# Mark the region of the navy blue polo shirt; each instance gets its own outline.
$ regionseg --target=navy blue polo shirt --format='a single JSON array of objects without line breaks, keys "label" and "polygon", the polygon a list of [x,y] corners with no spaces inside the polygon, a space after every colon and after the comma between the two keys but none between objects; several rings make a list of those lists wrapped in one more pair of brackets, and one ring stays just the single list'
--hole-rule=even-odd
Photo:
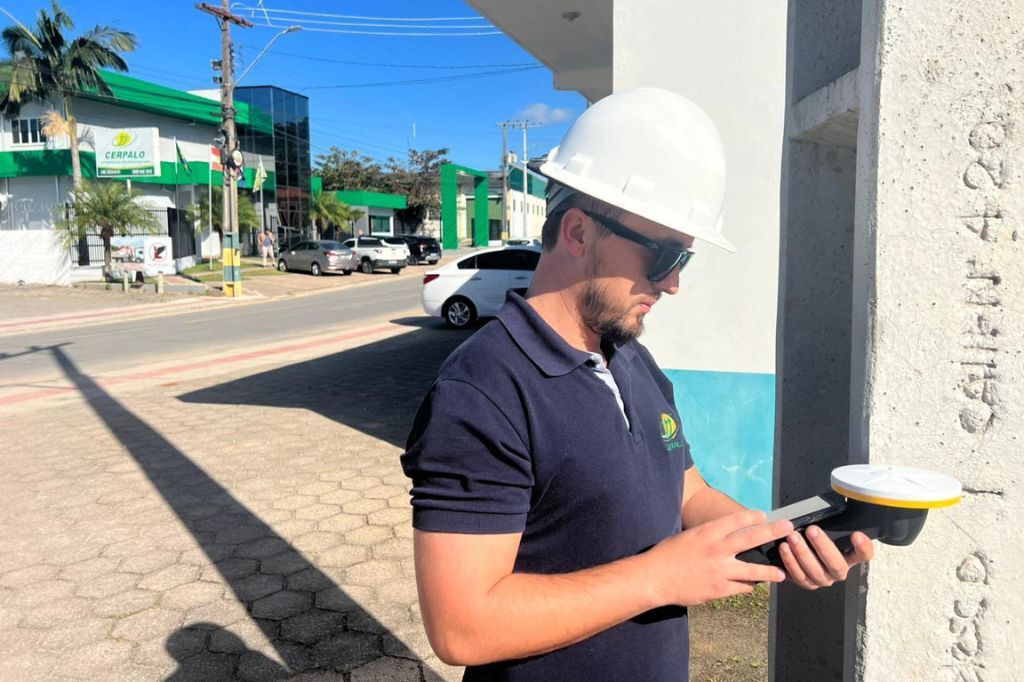
[{"label": "navy blue polo shirt", "polygon": [[[446,361],[418,411],[401,464],[412,481],[413,525],[421,531],[486,534],[523,533],[513,571],[556,575],[600,565],[640,553],[680,530],[684,471],[693,464],[674,404],[672,385],[638,341],[604,349],[629,421],[625,420],[614,395],[587,364],[591,354],[570,347],[522,298],[512,292],[498,317],[461,345]],[[688,636],[686,609],[673,607],[648,612],[578,643],[541,656],[467,668],[466,680],[687,680]]]}]

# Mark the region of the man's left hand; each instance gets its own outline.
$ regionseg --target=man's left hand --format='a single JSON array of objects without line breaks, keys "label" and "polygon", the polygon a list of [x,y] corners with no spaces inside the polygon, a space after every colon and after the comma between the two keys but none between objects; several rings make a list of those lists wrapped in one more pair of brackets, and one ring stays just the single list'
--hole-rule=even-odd
[{"label": "man's left hand", "polygon": [[792,533],[779,545],[779,552],[790,581],[806,590],[815,590],[845,580],[851,566],[869,561],[873,557],[874,547],[870,539],[861,532],[855,532],[851,537],[853,551],[848,555],[843,555],[833,542],[819,527],[811,525],[805,530],[806,538],[796,531]]}]

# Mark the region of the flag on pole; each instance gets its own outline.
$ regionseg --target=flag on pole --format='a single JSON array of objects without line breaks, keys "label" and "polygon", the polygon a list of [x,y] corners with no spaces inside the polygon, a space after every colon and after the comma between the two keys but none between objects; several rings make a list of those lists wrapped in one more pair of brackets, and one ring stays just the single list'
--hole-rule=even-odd
[{"label": "flag on pole", "polygon": [[175,141],[176,152],[177,154],[177,158],[186,173],[190,175],[191,171],[188,161],[185,157],[181,148],[177,141]]},{"label": "flag on pole", "polygon": [[263,163],[262,156],[259,157],[258,165],[255,171],[255,175],[253,185],[253,191],[259,191],[262,187],[267,178],[267,173]]},{"label": "flag on pole", "polygon": [[221,162],[221,157],[219,148],[215,146],[210,146],[210,162],[212,171],[223,172],[223,166]]}]

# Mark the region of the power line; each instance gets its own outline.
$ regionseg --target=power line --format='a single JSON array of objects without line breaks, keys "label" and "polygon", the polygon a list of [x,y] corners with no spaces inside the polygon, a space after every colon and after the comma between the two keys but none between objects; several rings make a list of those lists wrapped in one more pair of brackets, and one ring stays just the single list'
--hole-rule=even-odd
[{"label": "power line", "polygon": [[[334,59],[276,51],[271,52],[276,56],[282,56],[313,61],[360,66],[391,68],[434,69],[452,70],[459,69],[474,69],[509,68],[533,66],[537,66],[536,62],[493,64],[453,65],[419,64],[406,64],[384,63],[354,61]],[[259,49],[249,45],[236,44],[236,46],[254,50]]]},{"label": "power line", "polygon": [[393,81],[328,85],[314,85],[297,88],[301,90],[336,89],[350,89],[376,87],[384,87],[406,85],[416,85],[491,77],[531,71],[543,68],[540,64],[531,66],[480,72],[470,74],[442,77]]},{"label": "power line", "polygon": [[[297,25],[308,31],[355,35],[389,36],[394,37],[464,37],[494,35],[503,35],[489,21],[480,16],[464,17],[425,17],[421,18],[348,15],[269,8],[261,0],[256,7],[237,2],[232,6],[247,13],[254,19],[262,16],[264,26],[274,28],[286,28],[290,25]],[[358,30],[352,29],[399,29],[394,31]],[[470,22],[465,24],[442,23],[451,21]]]},{"label": "power line", "polygon": [[257,12],[286,14],[321,17],[326,18],[358,20],[376,20],[410,22],[472,21],[479,21],[489,23],[484,17],[477,16],[455,17],[428,17],[412,18],[390,17],[377,17],[308,12],[265,7],[261,1],[259,6],[254,8],[240,3],[234,3],[233,6],[243,11],[249,11],[254,14]]},{"label": "power line", "polygon": [[[463,37],[504,35],[499,31],[490,31],[447,33],[435,32],[431,33],[386,31],[387,32],[363,31],[356,31],[344,29],[333,29],[310,26],[299,23],[303,30],[313,32],[322,32],[349,35],[381,36],[398,37]],[[271,28],[286,29],[289,25],[269,23],[261,26]]]}]

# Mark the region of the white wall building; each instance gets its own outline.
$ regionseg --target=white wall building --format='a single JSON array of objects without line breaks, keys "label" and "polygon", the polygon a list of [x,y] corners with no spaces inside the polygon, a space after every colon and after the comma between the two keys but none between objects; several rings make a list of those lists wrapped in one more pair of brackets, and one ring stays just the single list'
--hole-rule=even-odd
[{"label": "white wall building", "polygon": [[[103,74],[114,95],[89,94],[72,99],[78,126],[80,156],[85,180],[95,179],[96,134],[126,128],[158,128],[160,169],[159,175],[132,178],[132,188],[141,195],[138,202],[151,209],[164,228],[182,232],[175,242],[177,265],[186,268],[202,255],[189,240],[197,240],[215,256],[219,253],[219,239],[200,227],[178,228],[173,209],[184,209],[208,194],[208,187],[222,185],[221,173],[211,170],[211,145],[219,127],[220,115],[217,103],[179,91],[118,74]],[[99,279],[103,252],[95,238],[87,249],[65,248],[53,233],[55,223],[64,216],[72,188],[70,147],[67,136],[47,140],[42,130],[41,118],[50,110],[61,111],[59,100],[48,104],[26,103],[15,118],[0,116],[0,253],[20,255],[0,261],[0,281],[52,284],[67,284],[76,279]],[[239,115],[245,125],[267,125],[243,104]],[[273,184],[274,158],[268,155],[263,161]],[[259,159],[247,153],[248,175]],[[89,252],[89,266],[84,266],[83,252]]]}]

